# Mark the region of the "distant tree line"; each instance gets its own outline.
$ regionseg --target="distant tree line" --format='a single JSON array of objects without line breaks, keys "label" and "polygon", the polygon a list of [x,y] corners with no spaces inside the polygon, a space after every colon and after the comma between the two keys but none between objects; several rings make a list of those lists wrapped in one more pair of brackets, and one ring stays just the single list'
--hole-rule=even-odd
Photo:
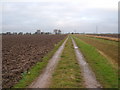
[{"label": "distant tree line", "polygon": [[30,33],[26,32],[28,33],[18,32],[19,33],[15,32],[11,33],[12,32],[5,32],[7,33],[2,33],[2,35],[31,35],[31,33]]},{"label": "distant tree line", "polygon": [[[26,33],[20,32],[12,32],[14,33],[10,32],[2,33],[2,35],[28,35],[41,34],[52,34],[51,32],[41,32],[41,30],[37,30],[35,33],[31,33],[27,32]],[[60,34],[61,34],[61,30],[55,29],[53,30],[53,34]]]}]

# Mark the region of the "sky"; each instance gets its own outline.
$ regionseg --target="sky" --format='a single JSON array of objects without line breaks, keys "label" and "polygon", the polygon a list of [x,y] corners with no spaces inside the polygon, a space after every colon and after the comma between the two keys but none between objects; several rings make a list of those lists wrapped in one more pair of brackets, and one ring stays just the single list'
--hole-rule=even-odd
[{"label": "sky", "polygon": [[[44,32],[53,32],[54,29],[59,29],[64,33],[74,32],[83,33],[117,33],[118,31],[118,1],[120,0],[2,0],[0,3],[0,13],[2,13],[0,16],[0,17],[2,20],[0,22],[0,31],[2,28],[2,32],[29,32],[33,33],[37,30],[39,29]],[[97,31],[96,29],[97,26]]]}]

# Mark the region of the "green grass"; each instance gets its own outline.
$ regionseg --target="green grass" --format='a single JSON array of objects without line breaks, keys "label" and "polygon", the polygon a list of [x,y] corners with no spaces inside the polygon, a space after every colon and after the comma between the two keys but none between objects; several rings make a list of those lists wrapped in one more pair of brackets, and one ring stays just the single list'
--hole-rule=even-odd
[{"label": "green grass", "polygon": [[56,68],[55,72],[53,74],[52,82],[50,86],[50,88],[79,88],[83,87],[82,84],[82,79],[79,65],[78,65],[74,51],[74,50],[71,39],[69,38],[66,44],[62,54],[61,57],[60,61],[59,62],[57,67]]},{"label": "green grass", "polygon": [[79,48],[83,54],[89,64],[94,72],[95,72],[97,80],[101,83],[104,88],[118,88],[118,71],[112,67],[108,60],[97,51],[96,48],[91,45],[86,43],[78,38],[74,36],[73,37]]},{"label": "green grass", "polygon": [[97,38],[87,37],[83,35],[77,35],[78,38],[83,41],[86,42],[86,43],[91,45],[98,49],[99,51],[103,52],[105,56],[106,56],[113,66],[114,67],[117,69],[118,67],[117,68],[118,64],[118,45],[119,47],[118,42],[114,41],[101,39]]},{"label": "green grass", "polygon": [[49,52],[44,58],[43,56],[42,62],[39,62],[31,68],[28,72],[24,72],[22,75],[22,79],[15,85],[14,84],[13,88],[25,88],[33,82],[40,74],[47,64],[49,60],[53,55],[56,51],[61,45],[65,39],[61,41],[60,41],[51,52]]},{"label": "green grass", "polygon": [[83,39],[98,40],[101,42],[106,43],[104,44],[114,45],[118,45],[118,42],[116,41],[103,39],[101,38],[92,37],[88,37],[84,35],[75,35],[82,38]]}]

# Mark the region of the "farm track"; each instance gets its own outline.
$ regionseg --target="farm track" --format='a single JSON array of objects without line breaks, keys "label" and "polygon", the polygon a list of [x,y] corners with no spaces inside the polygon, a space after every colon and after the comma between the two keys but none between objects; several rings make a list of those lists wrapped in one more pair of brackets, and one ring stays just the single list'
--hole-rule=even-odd
[{"label": "farm track", "polygon": [[53,72],[51,83],[49,88],[83,88],[83,83],[81,82],[83,82],[80,69],[78,62],[76,59],[76,57],[73,46],[72,39],[70,38],[69,37],[66,43],[60,59],[58,64],[56,68],[55,69],[54,74]]},{"label": "farm track", "polygon": [[[52,75],[54,71],[54,70],[56,67],[60,59],[60,57],[64,48],[65,44],[65,42],[66,44],[68,37],[60,47],[49,61],[48,65],[47,66],[44,70],[42,74],[28,87],[31,88],[49,88],[49,86],[51,83]],[[94,73],[91,69],[88,64],[85,60],[82,54],[79,50],[74,40],[73,41],[73,37],[72,39],[71,37],[74,48],[74,50],[76,55],[76,59],[77,59],[79,65],[82,72],[83,79],[85,87],[88,88],[102,88],[102,87],[96,79],[96,77]]]},{"label": "farm track", "polygon": [[102,87],[96,79],[96,77],[94,73],[91,69],[88,64],[85,60],[82,54],[79,50],[79,49],[76,44],[74,40],[73,41],[73,37],[72,40],[74,48],[76,55],[76,57],[80,66],[81,69],[84,82],[86,88],[101,88]]},{"label": "farm track", "polygon": [[[42,72],[32,84],[27,87],[29,88],[49,88],[49,86],[50,86],[53,73],[55,70],[55,69],[57,66],[61,56],[66,43],[68,39],[68,38],[63,42],[63,43],[58,49],[55,54],[54,54],[50,60],[48,59],[49,61],[45,69],[44,68]],[[71,38],[69,37],[71,39],[72,39],[73,46],[74,48],[74,52],[72,53],[75,53],[76,57],[77,58],[73,60],[77,60],[80,67],[80,71],[82,72],[83,80],[84,87],[89,88],[102,88],[102,87],[98,81],[97,82],[96,77],[94,73],[89,65],[89,63],[87,63],[81,52],[78,47],[80,45],[82,44],[78,44],[78,46],[77,45],[73,38],[71,36]]]},{"label": "farm track", "polygon": [[59,60],[63,50],[66,42],[68,38],[64,41],[64,42],[59,48],[53,56],[49,61],[47,66],[44,70],[42,74],[28,87],[30,88],[48,88],[52,77],[52,75],[56,66],[57,66]]}]

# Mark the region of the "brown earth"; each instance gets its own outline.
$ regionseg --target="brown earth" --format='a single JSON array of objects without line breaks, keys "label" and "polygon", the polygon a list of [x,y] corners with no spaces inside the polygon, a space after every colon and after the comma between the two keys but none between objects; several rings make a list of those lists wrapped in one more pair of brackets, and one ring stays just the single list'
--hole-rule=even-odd
[{"label": "brown earth", "polygon": [[22,74],[31,68],[36,62],[41,61],[42,61],[42,57],[48,53],[48,52],[54,48],[55,44],[59,43],[58,42],[66,37],[66,35],[3,35],[2,40],[2,60],[3,58],[2,67],[2,76],[3,80],[2,82],[3,88],[9,88],[16,84],[22,77]]}]

